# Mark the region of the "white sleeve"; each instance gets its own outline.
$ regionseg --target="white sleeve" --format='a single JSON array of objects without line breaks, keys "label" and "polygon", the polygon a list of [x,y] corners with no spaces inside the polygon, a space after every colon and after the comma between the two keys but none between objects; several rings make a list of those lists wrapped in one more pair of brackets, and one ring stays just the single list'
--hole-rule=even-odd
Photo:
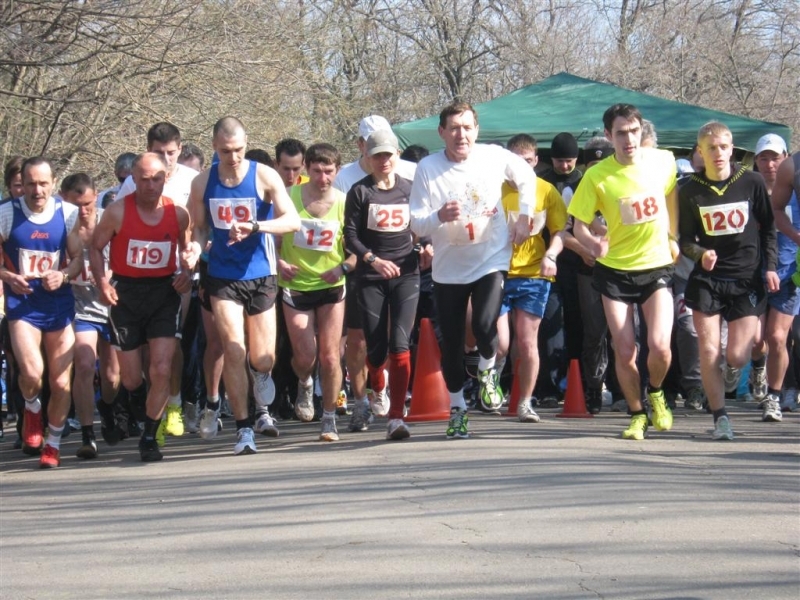
[{"label": "white sleeve", "polygon": [[431,201],[430,186],[430,182],[428,174],[424,168],[417,168],[413,182],[409,201],[411,217],[410,227],[417,236],[424,237],[429,237],[441,224],[437,210],[433,208]]},{"label": "white sleeve", "polygon": [[132,176],[128,176],[125,180],[121,185],[117,193],[117,199],[123,198],[131,194],[136,190],[136,186],[132,178]]},{"label": "white sleeve", "polygon": [[11,200],[0,205],[0,235],[3,239],[8,241],[13,224],[13,206]]},{"label": "white sleeve", "polygon": [[536,176],[534,171],[528,163],[523,159],[510,151],[506,151],[507,157],[507,163],[505,169],[505,176],[507,180],[514,183],[519,193],[519,204],[520,214],[527,215],[533,215],[536,204]]}]

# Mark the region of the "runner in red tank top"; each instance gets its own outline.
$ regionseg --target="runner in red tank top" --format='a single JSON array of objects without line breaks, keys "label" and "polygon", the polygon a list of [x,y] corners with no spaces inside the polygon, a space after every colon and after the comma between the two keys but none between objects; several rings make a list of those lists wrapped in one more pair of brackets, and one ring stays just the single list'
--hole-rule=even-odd
[{"label": "runner in red tank top", "polygon": [[[180,294],[188,290],[192,284],[185,260],[181,257],[182,270],[177,266],[176,249],[185,250],[190,240],[190,219],[187,210],[162,195],[167,167],[162,155],[146,153],[137,157],[133,165],[133,177],[136,184],[136,192],[107,208],[95,230],[90,251],[91,268],[103,301],[111,305],[110,317],[115,345],[118,351],[122,384],[129,393],[133,416],[144,421],[144,430],[139,446],[142,461],[156,461],[162,458],[156,435],[168,398],[172,359],[176,351],[180,317]],[[142,374],[142,360],[139,348],[149,343],[150,357],[149,370],[150,390],[146,389]],[[110,261],[113,274],[110,278],[104,267],[102,251],[110,243]]]}]

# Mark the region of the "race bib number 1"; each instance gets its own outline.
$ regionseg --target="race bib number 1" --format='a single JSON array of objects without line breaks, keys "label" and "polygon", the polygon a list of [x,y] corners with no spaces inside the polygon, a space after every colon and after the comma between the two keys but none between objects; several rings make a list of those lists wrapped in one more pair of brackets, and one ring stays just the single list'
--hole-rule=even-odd
[{"label": "race bib number 1", "polygon": [[129,239],[128,251],[126,257],[126,262],[128,266],[140,269],[157,269],[166,267],[172,254],[171,249],[171,242],[167,241],[162,242],[150,241],[145,241]]},{"label": "race bib number 1", "polygon": [[636,225],[655,220],[659,215],[659,200],[655,197],[642,194],[619,199],[619,207],[622,223],[626,225]]},{"label": "race bib number 1", "polygon": [[30,278],[41,278],[46,271],[57,269],[59,265],[60,255],[60,251],[50,252],[38,250],[31,250],[19,248],[19,261],[20,273],[23,277]]},{"label": "race bib number 1", "polygon": [[302,248],[319,252],[330,252],[334,250],[341,225],[339,221],[331,221],[313,220],[301,219],[301,229],[294,233],[293,239],[295,247]]},{"label": "race bib number 1", "polygon": [[743,231],[749,219],[749,205],[747,201],[732,203],[706,207],[699,207],[699,211],[705,232],[709,236],[718,236],[735,234]]},{"label": "race bib number 1", "polygon": [[399,205],[384,205],[370,204],[368,214],[367,227],[372,230],[382,232],[401,232],[408,228],[410,219],[408,205],[403,204]]},{"label": "race bib number 1", "polygon": [[256,198],[209,198],[209,209],[214,227],[218,229],[224,229],[229,230],[234,222],[247,222],[253,220],[256,213]]},{"label": "race bib number 1", "polygon": [[483,243],[489,240],[491,216],[475,217],[467,221],[459,220],[448,222],[444,224],[447,232],[448,240],[452,245],[467,245]]}]

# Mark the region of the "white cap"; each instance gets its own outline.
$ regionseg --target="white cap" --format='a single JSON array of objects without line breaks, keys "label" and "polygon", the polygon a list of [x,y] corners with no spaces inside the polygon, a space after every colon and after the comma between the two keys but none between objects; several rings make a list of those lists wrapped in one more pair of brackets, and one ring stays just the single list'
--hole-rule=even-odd
[{"label": "white cap", "polygon": [[763,136],[757,142],[755,154],[758,155],[765,151],[770,150],[780,155],[787,154],[787,149],[785,141],[778,135],[770,133]]},{"label": "white cap", "polygon": [[689,160],[684,158],[676,159],[677,175],[683,175],[690,174],[695,172]]},{"label": "white cap", "polygon": [[391,131],[391,127],[388,121],[383,117],[374,115],[370,115],[362,119],[359,124],[359,137],[365,140],[373,133],[377,131]]}]

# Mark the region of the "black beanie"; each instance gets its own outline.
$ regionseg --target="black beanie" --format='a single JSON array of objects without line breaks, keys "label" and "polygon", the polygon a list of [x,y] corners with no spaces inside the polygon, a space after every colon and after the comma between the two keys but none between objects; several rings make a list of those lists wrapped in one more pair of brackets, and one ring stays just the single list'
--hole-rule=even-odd
[{"label": "black beanie", "polygon": [[551,158],[564,159],[578,158],[579,154],[579,150],[577,142],[573,135],[567,132],[563,132],[554,137],[551,144]]}]

